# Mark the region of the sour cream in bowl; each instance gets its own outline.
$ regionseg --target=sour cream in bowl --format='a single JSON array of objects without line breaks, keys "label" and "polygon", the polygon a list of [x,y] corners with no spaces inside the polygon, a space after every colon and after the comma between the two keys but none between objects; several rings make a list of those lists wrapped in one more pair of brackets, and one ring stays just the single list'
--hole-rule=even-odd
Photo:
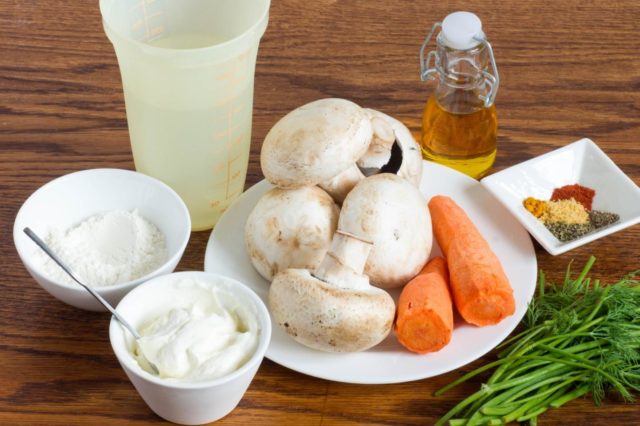
[{"label": "sour cream in bowl", "polygon": [[[125,372],[147,405],[158,415],[172,422],[183,424],[201,424],[217,420],[232,411],[238,404],[255,375],[265,354],[271,335],[271,324],[266,306],[253,291],[235,280],[216,274],[201,272],[179,272],[155,278],[137,287],[124,297],[116,309],[139,331],[141,338],[138,342],[114,319],[110,325],[110,338],[113,350]],[[148,363],[153,363],[158,371],[157,375]]]}]

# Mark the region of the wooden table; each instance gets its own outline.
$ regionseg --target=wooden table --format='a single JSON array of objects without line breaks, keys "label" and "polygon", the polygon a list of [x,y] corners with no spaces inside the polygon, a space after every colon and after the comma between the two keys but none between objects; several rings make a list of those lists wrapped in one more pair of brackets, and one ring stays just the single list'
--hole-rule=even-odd
[{"label": "wooden table", "polygon": [[[20,205],[33,191],[52,178],[85,168],[106,167],[133,169],[119,72],[112,46],[103,33],[97,1],[3,0],[0,4],[0,203],[2,277],[0,285],[0,424],[144,424],[160,422],[139,397],[113,356],[107,336],[108,315],[74,309],[49,296],[28,275],[15,252],[10,229]],[[632,0],[606,2],[519,0],[506,2],[481,1],[464,5],[481,17],[496,54],[502,80],[497,99],[499,118],[499,150],[495,171],[587,136],[591,138],[638,184],[640,174],[640,3]],[[262,139],[279,117],[305,102],[328,96],[344,97],[394,115],[418,132],[422,107],[432,87],[419,81],[418,49],[431,24],[457,8],[452,2],[397,1],[273,0],[269,26],[261,44],[256,72],[252,151],[247,187],[262,179],[258,158]],[[219,424],[431,424],[481,383],[481,378],[436,399],[431,392],[468,370],[486,363],[491,354],[462,369],[435,378],[404,384],[370,386],[336,383],[305,376],[265,360],[239,407]],[[591,253],[599,257],[593,273],[610,282],[640,265],[639,225],[555,258],[536,245],[539,266],[558,281],[571,258],[581,266]],[[607,400],[601,409],[585,398],[542,416],[542,424],[639,425],[640,406]],[[194,233],[178,270],[202,269],[208,232]]]}]

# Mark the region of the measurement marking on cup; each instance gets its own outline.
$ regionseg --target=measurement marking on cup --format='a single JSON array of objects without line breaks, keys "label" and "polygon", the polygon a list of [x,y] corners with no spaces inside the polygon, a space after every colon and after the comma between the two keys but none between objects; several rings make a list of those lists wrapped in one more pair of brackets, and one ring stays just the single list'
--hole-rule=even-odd
[{"label": "measurement marking on cup", "polygon": [[[230,156],[231,155],[230,150],[230,144],[228,143],[226,144],[227,158],[227,183],[229,182],[230,178],[231,161]],[[231,136],[231,127],[233,112],[228,110],[227,116],[228,140]],[[227,184],[225,188],[225,201],[229,196],[229,185]]]},{"label": "measurement marking on cup", "polygon": [[131,30],[134,32],[138,32],[138,30],[143,30],[143,36],[141,38],[143,42],[149,42],[153,40],[164,33],[165,27],[163,24],[156,25],[151,22],[157,18],[164,18],[164,13],[162,8],[156,8],[148,9],[146,5],[151,5],[158,0],[142,0],[134,5],[128,10],[132,16],[138,16],[141,10],[142,16],[136,20],[131,26]]},{"label": "measurement marking on cup", "polygon": [[[237,131],[243,132],[243,128],[242,124],[231,124],[230,127],[224,130],[214,133],[214,140],[217,140],[231,138],[229,136]],[[240,106],[233,111],[228,111],[228,115],[230,112],[234,115],[243,110],[245,106]]]},{"label": "measurement marking on cup", "polygon": [[144,25],[144,21],[142,19],[138,19],[137,21],[132,24],[132,28],[133,30],[137,30],[138,29]]},{"label": "measurement marking on cup", "polygon": [[221,81],[227,80],[229,78],[233,76],[234,70],[229,70],[216,77],[216,80]]},{"label": "measurement marking on cup", "polygon": [[239,83],[244,82],[247,78],[246,73],[241,70],[233,69],[228,71],[223,75],[216,78],[216,80],[229,83],[234,85],[238,85]]},{"label": "measurement marking on cup", "polygon": [[244,54],[237,59],[231,62],[223,72],[214,78],[223,83],[225,94],[214,103],[215,107],[223,110],[226,117],[226,129],[213,132],[214,142],[223,143],[227,159],[215,164],[212,168],[215,174],[223,174],[224,178],[212,184],[212,188],[224,189],[224,197],[219,200],[212,200],[209,205],[214,209],[222,211],[220,207],[241,194],[245,184],[241,179],[245,173],[242,169],[242,162],[245,156],[242,152],[238,153],[247,137],[244,123],[235,122],[234,119],[245,112],[248,106],[237,94],[248,85],[249,78],[244,70],[249,56]]},{"label": "measurement marking on cup", "polygon": [[224,131],[216,132],[214,134],[214,140],[218,140],[225,139],[229,138],[231,133],[233,133],[237,130],[242,128],[242,126],[240,125],[234,125],[236,126],[232,126],[232,128],[223,130]]},{"label": "measurement marking on cup", "polygon": [[150,37],[149,32],[150,34],[149,29],[147,13],[146,6],[147,2],[144,0],[143,0],[141,4],[142,4],[143,13],[145,26],[145,32],[146,36],[144,40],[149,41]]},{"label": "measurement marking on cup", "polygon": [[[229,101],[226,108],[226,129],[214,133],[214,140],[224,143],[224,149],[226,153],[226,159],[213,165],[213,170],[215,174],[224,174],[224,179],[214,183],[210,186],[214,189],[217,188],[224,189],[224,197],[219,200],[212,200],[209,206],[221,213],[223,209],[220,207],[225,206],[242,192],[244,185],[241,179],[243,172],[241,169],[243,158],[243,152],[236,152],[246,137],[244,126],[235,122],[234,119],[237,115],[242,113],[246,107],[246,103],[232,104]],[[232,98],[237,101],[237,96]]]},{"label": "measurement marking on cup", "polygon": [[226,202],[236,197],[242,193],[242,188],[239,188],[229,193],[227,197],[226,196],[224,200],[213,200],[209,205],[213,208],[217,208],[224,202]]},{"label": "measurement marking on cup", "polygon": [[228,94],[217,102],[215,103],[216,107],[223,107],[233,100],[236,99],[237,95],[235,94],[233,89],[235,89],[237,85],[233,84],[231,87],[227,87],[227,88],[230,93]]},{"label": "measurement marking on cup", "polygon": [[151,37],[154,37],[160,35],[164,32],[164,27],[160,26],[159,26],[151,29],[150,34]]},{"label": "measurement marking on cup", "polygon": [[210,187],[213,192],[223,191],[224,196],[220,199],[215,199],[210,201],[209,205],[216,213],[220,214],[226,209],[230,202],[243,192],[244,186],[242,164],[245,159],[245,154],[241,147],[247,136],[245,126],[235,120],[236,116],[243,113],[247,107],[246,103],[231,101],[239,101],[238,97],[229,96],[228,101],[223,109],[225,111],[226,123],[225,129],[213,133],[214,140],[220,144],[224,144],[225,159],[212,165],[212,169],[215,175],[223,174],[224,178],[216,182],[212,183]]}]

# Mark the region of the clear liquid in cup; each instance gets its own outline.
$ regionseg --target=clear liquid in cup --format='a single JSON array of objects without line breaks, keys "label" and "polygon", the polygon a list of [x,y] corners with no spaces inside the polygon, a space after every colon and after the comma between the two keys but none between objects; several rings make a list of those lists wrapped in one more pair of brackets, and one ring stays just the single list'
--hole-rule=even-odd
[{"label": "clear liquid in cup", "polygon": [[183,198],[189,210],[193,231],[212,228],[224,211],[244,189],[250,147],[254,73],[259,42],[268,24],[269,0],[219,0],[213,1],[187,0],[142,1],[138,0],[99,0],[105,31],[115,49],[122,79],[132,151],[137,170],[166,182]]},{"label": "clear liquid in cup", "polygon": [[[250,146],[252,98],[253,92],[252,81],[240,81],[235,84],[224,84],[225,95],[216,100],[193,99],[193,106],[189,105],[189,100],[179,103],[173,108],[165,103],[155,104],[138,95],[136,89],[128,84],[124,85],[129,130],[136,170],[159,178],[173,188],[183,199],[188,206],[194,231],[210,229],[235,198],[243,192]],[[161,38],[148,43],[153,46],[174,49],[190,49],[209,46],[221,42],[221,38],[205,34],[187,33]],[[178,90],[171,87],[172,78],[168,76],[165,91]]]}]

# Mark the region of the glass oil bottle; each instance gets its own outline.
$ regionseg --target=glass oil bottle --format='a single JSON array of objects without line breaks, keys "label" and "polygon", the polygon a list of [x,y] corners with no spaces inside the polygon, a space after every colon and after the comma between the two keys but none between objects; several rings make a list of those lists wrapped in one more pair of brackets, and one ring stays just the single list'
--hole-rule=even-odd
[{"label": "glass oil bottle", "polygon": [[[422,81],[437,80],[436,88],[428,99],[423,113],[421,143],[422,153],[424,158],[450,167],[477,179],[486,174],[491,167],[496,157],[497,118],[494,102],[499,84],[499,77],[492,49],[483,32],[480,19],[474,14],[467,12],[456,12],[447,16],[442,23],[436,23],[425,40],[420,51],[421,77]],[[431,39],[438,29],[440,30],[436,37],[436,50],[430,52],[425,56],[425,51]]]}]

